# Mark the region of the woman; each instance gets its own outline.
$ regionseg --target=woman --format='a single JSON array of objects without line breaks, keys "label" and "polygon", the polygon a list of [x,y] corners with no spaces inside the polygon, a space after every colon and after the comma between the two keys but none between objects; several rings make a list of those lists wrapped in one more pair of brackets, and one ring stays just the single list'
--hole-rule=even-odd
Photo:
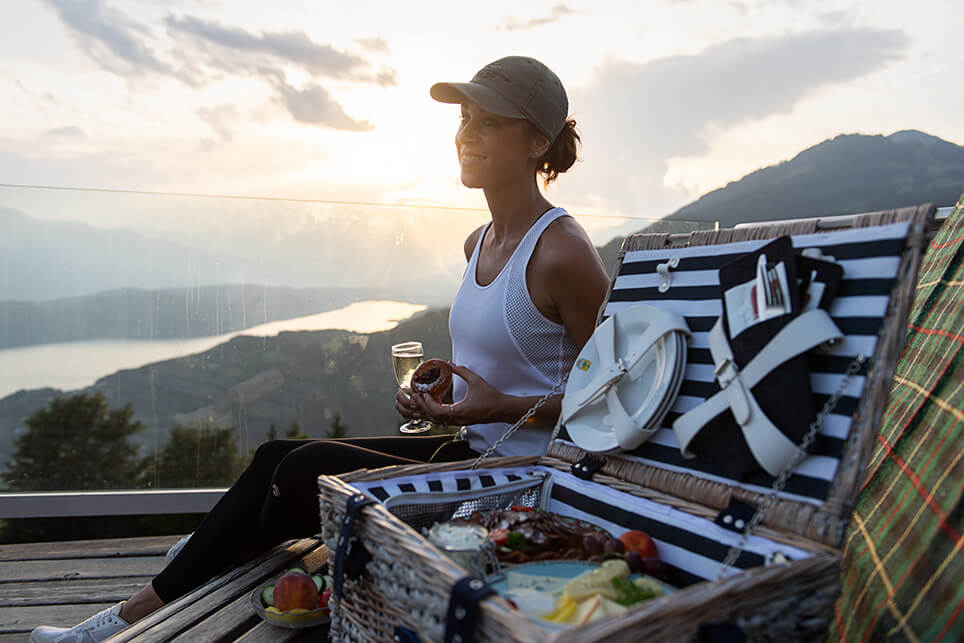
[{"label": "woman", "polygon": [[[450,313],[454,379],[451,404],[442,404],[429,397],[397,392],[396,409],[404,416],[466,426],[466,440],[448,446],[443,457],[450,461],[475,457],[495,443],[510,426],[559,382],[594,329],[596,316],[609,284],[602,264],[585,231],[562,209],[553,207],[541,193],[537,179],[541,176],[546,186],[575,163],[578,140],[574,121],[567,118],[568,100],[560,80],[542,63],[526,57],[505,57],[486,66],[468,83],[439,83],[430,90],[436,101],[461,104],[461,120],[455,140],[464,186],[483,189],[492,220],[469,235],[463,246],[468,264]],[[247,469],[153,581],[129,599],[69,629],[42,627],[33,630],[30,641],[100,641],[197,587],[247,554],[261,552],[285,540],[319,532],[315,482],[317,475],[429,460],[446,436],[297,441],[276,439],[261,446]],[[498,455],[544,454],[551,430],[560,411],[561,395],[553,396],[522,429],[495,449]]]}]

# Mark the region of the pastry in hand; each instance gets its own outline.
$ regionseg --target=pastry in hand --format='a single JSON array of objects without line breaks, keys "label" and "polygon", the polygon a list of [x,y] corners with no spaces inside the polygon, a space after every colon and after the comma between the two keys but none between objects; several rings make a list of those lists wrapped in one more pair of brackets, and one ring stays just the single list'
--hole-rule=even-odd
[{"label": "pastry in hand", "polygon": [[450,387],[452,380],[452,370],[447,362],[439,359],[429,359],[418,366],[411,377],[411,387],[414,392],[430,395],[437,402],[441,402],[441,397]]}]

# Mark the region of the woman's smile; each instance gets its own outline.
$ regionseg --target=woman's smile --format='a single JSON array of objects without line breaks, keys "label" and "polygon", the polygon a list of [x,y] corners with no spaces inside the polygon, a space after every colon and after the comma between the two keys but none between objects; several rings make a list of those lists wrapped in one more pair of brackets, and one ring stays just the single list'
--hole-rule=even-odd
[{"label": "woman's smile", "polygon": [[469,163],[483,161],[487,158],[486,156],[470,152],[462,151],[460,154],[460,160],[463,165]]}]

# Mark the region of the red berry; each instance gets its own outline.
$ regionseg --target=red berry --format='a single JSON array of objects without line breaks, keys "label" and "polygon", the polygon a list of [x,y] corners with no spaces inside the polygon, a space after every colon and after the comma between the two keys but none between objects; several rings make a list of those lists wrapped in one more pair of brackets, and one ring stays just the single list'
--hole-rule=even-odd
[{"label": "red berry", "polygon": [[318,608],[324,609],[328,608],[331,594],[331,589],[327,589],[320,593],[318,597]]}]

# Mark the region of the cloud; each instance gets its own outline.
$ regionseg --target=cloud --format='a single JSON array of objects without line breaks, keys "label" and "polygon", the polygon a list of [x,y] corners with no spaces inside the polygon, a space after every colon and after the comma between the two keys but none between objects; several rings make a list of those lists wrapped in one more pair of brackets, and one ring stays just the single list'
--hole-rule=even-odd
[{"label": "cloud", "polygon": [[85,52],[100,64],[111,71],[123,75],[131,75],[143,70],[166,74],[171,73],[171,68],[159,59],[152,49],[144,43],[149,31],[142,25],[130,19],[124,14],[103,4],[98,0],[45,0],[57,12],[64,24],[72,29]]},{"label": "cloud", "polygon": [[565,17],[577,13],[577,12],[565,5],[557,5],[551,11],[549,15],[520,22],[512,18],[506,20],[499,28],[499,29],[511,32],[531,29],[547,25],[556,22]]},{"label": "cloud", "polygon": [[390,49],[387,42],[381,38],[376,37],[374,38],[359,38],[355,41],[364,49],[373,53],[390,54]]},{"label": "cloud", "polygon": [[50,129],[42,133],[40,137],[47,138],[71,138],[75,139],[80,138],[85,138],[86,136],[82,129],[76,126],[66,126],[62,127]]},{"label": "cloud", "polygon": [[168,16],[164,22],[169,29],[198,38],[207,42],[236,52],[262,54],[279,61],[297,64],[313,74],[332,78],[368,81],[372,79],[367,62],[361,57],[341,52],[328,45],[315,43],[304,32],[296,31],[251,33],[240,28],[223,26],[217,23],[188,16],[183,18]]},{"label": "cloud", "polygon": [[[149,27],[134,21],[101,0],[45,0],[75,34],[85,53],[109,71],[132,78],[155,74],[173,77],[192,87],[200,87],[218,81],[224,74],[257,77],[278,92],[277,99],[296,121],[321,127],[359,131],[371,129],[370,123],[349,118],[339,103],[317,80],[323,78],[358,83],[372,83],[384,87],[397,85],[396,72],[391,67],[375,69],[370,61],[360,55],[338,50],[327,44],[315,42],[305,32],[296,30],[255,32],[191,16],[176,17],[169,14],[163,22],[168,38],[160,39]],[[231,141],[232,134],[223,114],[212,108],[197,113],[217,134],[221,141]],[[284,83],[285,69],[296,67],[307,73],[308,79],[301,90]],[[158,39],[168,46],[165,60],[145,43]],[[387,51],[387,44],[379,39],[369,39],[363,45],[370,50],[381,48]],[[307,104],[312,98],[322,102],[315,106]]]},{"label": "cloud", "polygon": [[732,40],[706,49],[695,55],[684,55],[637,63],[610,59],[596,70],[592,84],[572,92],[587,157],[594,159],[591,172],[578,168],[571,178],[577,190],[595,192],[599,200],[627,214],[662,217],[686,195],[662,185],[670,157],[703,155],[709,148],[708,133],[776,114],[789,113],[803,98],[828,85],[847,82],[879,69],[902,55],[909,40],[902,32],[891,30],[855,29],[847,30],[820,30],[778,37]]},{"label": "cloud", "polygon": [[293,117],[300,122],[313,125],[323,124],[337,129],[355,131],[367,131],[373,129],[373,125],[367,121],[357,121],[348,116],[340,104],[332,98],[328,91],[319,85],[310,85],[300,90],[282,82],[279,86],[281,97],[285,105]]},{"label": "cloud", "polygon": [[226,104],[211,108],[201,108],[196,111],[198,117],[208,125],[215,133],[222,142],[231,142],[234,138],[233,126],[239,119],[238,111],[234,105]]}]

